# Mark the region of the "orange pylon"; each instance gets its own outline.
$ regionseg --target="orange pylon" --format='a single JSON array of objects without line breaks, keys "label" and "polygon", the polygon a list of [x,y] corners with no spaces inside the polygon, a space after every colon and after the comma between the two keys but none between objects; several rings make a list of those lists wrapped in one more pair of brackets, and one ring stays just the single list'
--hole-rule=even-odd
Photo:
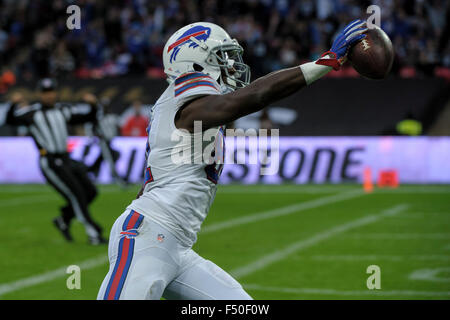
[{"label": "orange pylon", "polygon": [[371,168],[368,167],[364,169],[363,174],[363,188],[366,193],[371,193],[373,190],[372,175]]}]

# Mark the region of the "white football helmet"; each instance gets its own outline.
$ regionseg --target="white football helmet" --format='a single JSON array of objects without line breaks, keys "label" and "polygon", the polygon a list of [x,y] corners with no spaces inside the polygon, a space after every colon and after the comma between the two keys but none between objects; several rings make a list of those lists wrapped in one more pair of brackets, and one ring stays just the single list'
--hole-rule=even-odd
[{"label": "white football helmet", "polygon": [[171,83],[179,76],[184,73],[196,71],[208,74],[221,85],[224,85],[233,90],[244,87],[250,83],[250,67],[243,62],[242,57],[243,49],[235,39],[232,39],[224,29],[214,24],[206,22],[198,22],[186,26],[175,32],[168,40],[164,48],[163,54],[164,72],[166,73],[168,82]]}]

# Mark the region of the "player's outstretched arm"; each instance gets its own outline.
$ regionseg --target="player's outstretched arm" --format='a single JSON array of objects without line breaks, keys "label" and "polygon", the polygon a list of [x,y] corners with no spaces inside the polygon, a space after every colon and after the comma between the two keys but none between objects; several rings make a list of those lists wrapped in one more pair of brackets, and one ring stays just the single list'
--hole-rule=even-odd
[{"label": "player's outstretched arm", "polygon": [[264,108],[274,102],[291,95],[311,83],[317,80],[333,69],[337,70],[344,61],[349,47],[357,41],[365,37],[363,33],[367,30],[363,21],[357,20],[348,25],[336,38],[330,51],[324,53],[320,59],[314,62],[306,63],[300,66],[281,70],[271,73],[256,80],[246,87],[231,93],[223,95],[209,95],[194,100],[183,107],[178,113],[175,122],[177,127],[193,131],[194,121],[202,121],[203,130],[213,127],[222,125]]},{"label": "player's outstretched arm", "polygon": [[[241,117],[259,110],[273,102],[296,92],[306,85],[305,77],[299,67],[295,67],[274,72],[256,80],[246,87],[224,95],[210,95],[199,98],[186,105],[178,112],[176,120],[176,127],[186,129],[192,132],[194,125],[194,121],[202,121],[202,126],[204,130],[231,122]],[[331,69],[330,67],[318,66],[322,69]]]}]

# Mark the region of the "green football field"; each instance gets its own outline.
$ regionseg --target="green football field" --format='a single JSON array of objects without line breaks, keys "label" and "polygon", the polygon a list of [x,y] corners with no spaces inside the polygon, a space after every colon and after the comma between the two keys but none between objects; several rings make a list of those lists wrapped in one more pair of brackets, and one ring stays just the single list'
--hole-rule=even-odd
[{"label": "green football field", "polygon": [[[254,299],[450,299],[450,186],[401,186],[397,189],[377,189],[372,193],[366,195],[358,185],[282,185],[278,186],[220,186],[215,202],[204,224],[194,248],[199,254],[215,263],[236,277]],[[81,224],[76,222],[71,229],[76,242],[66,243],[51,222],[64,202],[50,187],[38,185],[2,185],[0,191],[0,299],[95,299],[99,287],[107,271],[107,246],[89,246]],[[135,196],[140,186],[132,186],[125,190],[113,185],[99,187],[100,194],[90,208],[94,218],[102,224],[108,233],[115,219]],[[69,265],[78,265],[81,270],[81,289],[69,290],[66,285],[67,278],[66,269]],[[380,289],[372,287],[380,284]]]}]

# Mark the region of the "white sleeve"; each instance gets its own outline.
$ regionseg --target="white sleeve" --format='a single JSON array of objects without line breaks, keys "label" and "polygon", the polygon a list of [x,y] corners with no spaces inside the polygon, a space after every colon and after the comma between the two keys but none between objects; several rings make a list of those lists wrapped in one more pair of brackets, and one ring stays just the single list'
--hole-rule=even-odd
[{"label": "white sleeve", "polygon": [[174,85],[174,94],[177,108],[181,107],[188,102],[198,97],[208,95],[217,95],[221,94],[219,84],[213,79],[208,75],[202,73],[196,72],[185,74],[176,79]]}]

